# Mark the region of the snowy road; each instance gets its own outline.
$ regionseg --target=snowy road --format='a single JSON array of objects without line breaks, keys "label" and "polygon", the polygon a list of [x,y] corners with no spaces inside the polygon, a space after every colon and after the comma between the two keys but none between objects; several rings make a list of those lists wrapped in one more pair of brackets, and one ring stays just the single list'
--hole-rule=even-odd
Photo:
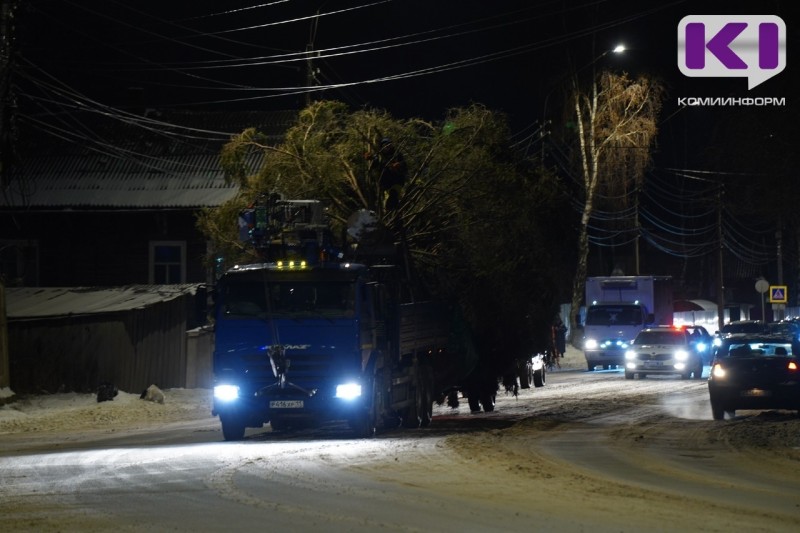
[{"label": "snowy road", "polygon": [[743,413],[734,420],[712,422],[705,382],[660,378],[626,381],[621,372],[550,372],[545,388],[522,390],[519,397],[499,393],[496,412],[470,415],[465,400],[457,410],[437,408],[433,426],[424,430],[391,432],[370,440],[351,440],[341,426],[288,434],[249,430],[245,442],[223,443],[217,420],[209,417],[207,391],[168,391],[164,406],[125,397],[99,405],[72,398],[68,410],[31,409],[12,418],[6,410],[0,411],[0,507],[4,531],[241,531],[253,529],[343,531],[680,531],[798,531],[800,520],[800,419],[788,413]]}]

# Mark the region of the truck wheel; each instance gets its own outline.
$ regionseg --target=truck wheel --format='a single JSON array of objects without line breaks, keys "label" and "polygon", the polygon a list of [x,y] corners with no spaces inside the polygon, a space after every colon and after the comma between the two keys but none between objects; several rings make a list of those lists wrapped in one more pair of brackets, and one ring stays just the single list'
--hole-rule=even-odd
[{"label": "truck wheel", "polygon": [[595,370],[595,364],[591,362],[587,362],[588,371],[590,371],[590,372]]},{"label": "truck wheel", "polygon": [[235,413],[220,413],[220,419],[224,441],[238,441],[244,439],[245,429],[245,425],[241,416]]},{"label": "truck wheel", "polygon": [[546,371],[544,367],[540,368],[542,369],[536,370],[533,374],[533,382],[534,386],[538,388],[544,386],[546,382]]},{"label": "truck wheel", "polygon": [[493,412],[495,403],[495,397],[494,393],[481,393],[480,402],[483,408],[484,412]]},{"label": "truck wheel", "polygon": [[481,411],[480,403],[479,398],[477,392],[470,391],[467,396],[469,406],[472,413],[476,413]]},{"label": "truck wheel", "polygon": [[518,365],[518,376],[520,383],[520,388],[525,389],[530,388],[533,381],[533,376],[532,365],[528,363]]},{"label": "truck wheel", "polygon": [[418,400],[416,399],[417,393],[416,387],[413,391],[413,395],[414,399],[411,404],[406,408],[402,417],[402,427],[411,429],[419,428],[421,421],[417,409]]},{"label": "truck wheel", "polygon": [[374,437],[377,431],[378,411],[380,399],[377,388],[373,382],[372,387],[371,400],[362,413],[351,422],[351,426],[354,430],[356,437],[365,439]]}]

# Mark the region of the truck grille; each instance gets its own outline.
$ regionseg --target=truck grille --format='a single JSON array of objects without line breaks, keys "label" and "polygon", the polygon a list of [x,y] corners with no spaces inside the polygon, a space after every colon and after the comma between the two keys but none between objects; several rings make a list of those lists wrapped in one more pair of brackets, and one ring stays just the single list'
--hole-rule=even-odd
[{"label": "truck grille", "polygon": [[[286,355],[290,362],[287,374],[288,380],[304,388],[322,388],[335,373],[333,355],[298,353]],[[242,358],[245,365],[245,369],[248,374],[269,380],[274,379],[272,368],[269,357],[265,353],[250,355]]]}]

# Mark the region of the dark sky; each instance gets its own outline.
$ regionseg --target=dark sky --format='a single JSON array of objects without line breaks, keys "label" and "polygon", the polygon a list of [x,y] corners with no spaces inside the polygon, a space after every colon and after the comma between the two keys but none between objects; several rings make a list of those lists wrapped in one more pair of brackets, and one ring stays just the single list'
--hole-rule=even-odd
[{"label": "dark sky", "polygon": [[[671,139],[682,136],[670,127],[696,132],[707,120],[696,110],[679,111],[674,103],[679,95],[747,94],[743,79],[711,80],[687,79],[678,72],[676,38],[678,21],[687,14],[736,13],[782,13],[792,41],[794,22],[788,15],[790,2],[631,1],[463,0],[235,0],[25,0],[17,11],[16,46],[22,76],[17,79],[19,104],[32,113],[53,114],[79,103],[127,110],[134,106],[205,109],[285,109],[303,106],[309,85],[326,87],[310,94],[315,98],[341,99],[354,107],[369,106],[383,108],[400,117],[441,118],[447,109],[476,102],[507,113],[516,132],[559,113],[560,94],[570,72],[605,68],[658,76],[667,84],[663,130]],[[624,55],[600,55],[620,42],[630,48]],[[315,70],[315,79],[309,82],[309,63]],[[305,50],[317,51],[310,64]],[[792,89],[785,79],[780,90]]]},{"label": "dark sky", "polygon": [[[666,90],[650,182],[661,188],[652,204],[665,209],[647,223],[654,234],[663,232],[662,249],[679,257],[687,249],[701,259],[708,250],[717,250],[716,236],[693,235],[694,228],[704,222],[688,211],[692,200],[708,212],[709,173],[731,193],[741,187],[745,200],[761,201],[765,172],[784,182],[796,178],[799,70],[793,63],[799,31],[796,2],[788,0],[743,1],[493,0],[20,0],[16,16],[14,90],[23,124],[70,138],[63,128],[82,124],[60,119],[79,110],[121,119],[144,108],[222,110],[280,110],[301,108],[308,97],[342,100],[354,108],[365,106],[381,108],[400,118],[442,119],[448,109],[476,102],[507,114],[516,139],[557,156],[557,138],[538,135],[544,117],[563,127],[563,93],[572,72],[583,78],[603,68],[662,79]],[[781,74],[749,92],[744,78],[687,78],[678,70],[677,29],[683,16],[701,14],[771,14],[781,16],[787,25],[787,67]],[[680,97],[720,97],[771,96],[786,98],[787,106],[770,109],[723,107],[681,107],[677,103]],[[774,231],[742,239],[738,251],[765,264]],[[731,214],[741,234],[753,224],[738,212]],[[629,49],[622,55],[606,53],[621,42]],[[674,193],[674,206],[660,199]],[[78,131],[73,142],[84,142]]]}]

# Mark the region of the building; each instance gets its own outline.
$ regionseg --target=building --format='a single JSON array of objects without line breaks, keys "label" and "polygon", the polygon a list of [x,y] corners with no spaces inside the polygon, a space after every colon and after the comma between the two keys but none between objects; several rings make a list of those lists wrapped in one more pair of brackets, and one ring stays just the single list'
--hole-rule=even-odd
[{"label": "building", "polygon": [[[200,283],[209,281],[206,240],[196,227],[196,216],[202,208],[218,206],[237,195],[238,185],[227,181],[219,163],[220,150],[232,135],[252,126],[278,142],[296,117],[297,111],[213,113],[207,112],[150,112],[144,116],[110,120],[105,117],[81,117],[80,122],[70,122],[70,134],[56,132],[28,134],[21,138],[18,163],[0,198],[0,274],[7,286],[38,286],[57,287]],[[79,123],[80,135],[73,134]]]}]

